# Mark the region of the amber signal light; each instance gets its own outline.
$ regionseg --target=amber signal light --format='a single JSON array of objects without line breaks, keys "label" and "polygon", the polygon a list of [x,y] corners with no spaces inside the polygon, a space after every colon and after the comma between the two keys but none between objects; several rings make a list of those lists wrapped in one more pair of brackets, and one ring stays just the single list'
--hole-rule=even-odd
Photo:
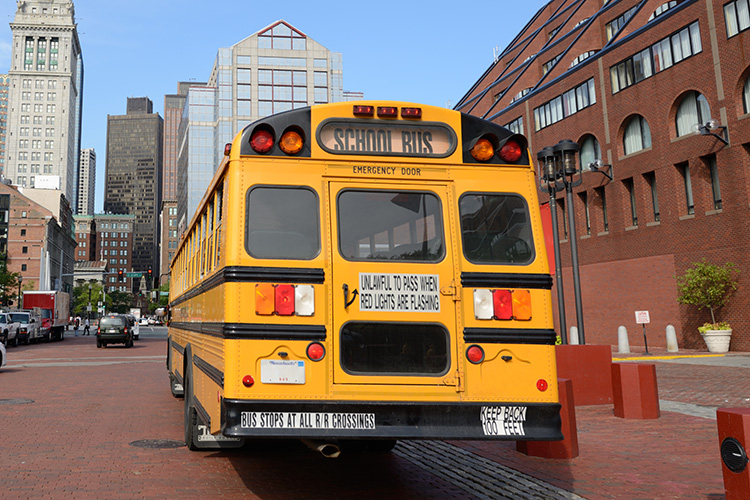
[{"label": "amber signal light", "polygon": [[290,155],[297,154],[302,148],[304,144],[304,141],[302,137],[298,132],[293,130],[289,130],[282,135],[279,145],[280,149],[285,153]]},{"label": "amber signal light", "polygon": [[494,155],[494,147],[488,139],[484,138],[480,138],[470,150],[472,157],[478,161],[483,162],[489,161]]}]

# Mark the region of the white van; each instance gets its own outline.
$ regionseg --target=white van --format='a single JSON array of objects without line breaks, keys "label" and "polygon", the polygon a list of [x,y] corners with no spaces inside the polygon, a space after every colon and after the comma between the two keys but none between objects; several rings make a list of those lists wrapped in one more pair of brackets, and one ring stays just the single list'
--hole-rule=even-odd
[{"label": "white van", "polygon": [[28,345],[32,340],[35,341],[42,336],[39,319],[34,314],[32,311],[13,311],[8,313],[13,323],[16,334],[14,345],[22,342]]}]

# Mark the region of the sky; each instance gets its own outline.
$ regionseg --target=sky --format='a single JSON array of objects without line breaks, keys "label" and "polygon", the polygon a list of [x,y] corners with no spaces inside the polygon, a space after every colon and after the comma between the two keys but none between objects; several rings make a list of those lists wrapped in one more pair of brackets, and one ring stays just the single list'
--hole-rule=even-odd
[{"label": "sky", "polygon": [[[155,111],[163,117],[164,95],[177,93],[177,81],[207,81],[219,48],[229,47],[274,22],[283,19],[329,50],[343,54],[343,90],[364,92],[365,99],[394,100],[453,107],[493,62],[493,48],[503,49],[548,0],[498,1],[474,0],[466,4],[455,0],[426,2],[402,0],[381,0],[376,2],[276,0],[74,0],[76,19],[84,64],[84,92],[81,148],[94,148],[97,154],[95,212],[102,212],[105,169],[107,115],[125,115],[127,97],[150,97]],[[12,35],[9,25],[15,16],[16,1],[0,0],[0,43],[0,73],[7,73],[10,64]],[[465,4],[470,10],[460,11]]]}]

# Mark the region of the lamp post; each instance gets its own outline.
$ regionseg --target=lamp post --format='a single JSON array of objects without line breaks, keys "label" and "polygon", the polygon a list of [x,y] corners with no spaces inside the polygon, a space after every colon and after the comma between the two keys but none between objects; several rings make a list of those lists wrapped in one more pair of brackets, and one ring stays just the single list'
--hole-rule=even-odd
[{"label": "lamp post", "polygon": [[553,215],[553,231],[556,265],[556,279],[558,279],[558,300],[560,308],[561,328],[561,338],[563,343],[567,343],[564,320],[564,308],[560,264],[559,239],[557,235],[556,205],[554,201],[555,193],[565,189],[568,207],[568,222],[570,234],[571,258],[574,286],[576,318],[580,344],[585,344],[585,335],[583,318],[575,220],[573,205],[573,188],[581,184],[582,180],[582,170],[577,166],[576,157],[579,150],[578,144],[570,140],[562,140],[552,147],[544,148],[537,156],[539,160],[543,161],[544,169],[540,177],[540,185],[543,189],[545,182],[550,196],[550,208]]},{"label": "lamp post", "polygon": [[89,322],[90,322],[91,318],[91,301],[92,287],[91,283],[88,283],[88,292],[89,298],[88,303],[87,314]]},{"label": "lamp post", "polygon": [[565,312],[563,282],[561,266],[558,223],[557,219],[556,200],[556,175],[555,160],[553,148],[549,147],[545,147],[537,154],[540,184],[540,190],[547,190],[549,194],[549,199],[550,213],[552,222],[553,242],[555,265],[555,277],[558,301],[559,324],[562,344],[567,344],[566,319]]},{"label": "lamp post", "polygon": [[24,277],[20,276],[18,278],[18,298],[17,309],[20,310],[21,308],[21,297],[22,299],[21,289],[23,278]]}]

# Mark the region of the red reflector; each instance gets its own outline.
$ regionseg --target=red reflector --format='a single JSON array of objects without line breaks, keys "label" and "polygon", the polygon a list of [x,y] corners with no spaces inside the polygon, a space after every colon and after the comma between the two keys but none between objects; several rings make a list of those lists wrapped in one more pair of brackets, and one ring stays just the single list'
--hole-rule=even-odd
[{"label": "red reflector", "polygon": [[512,318],[512,296],[510,290],[493,290],[493,300],[494,316],[500,320],[508,320]]},{"label": "red reflector", "polygon": [[377,115],[380,117],[397,117],[398,115],[398,108],[394,107],[378,107],[377,110]]},{"label": "red reflector", "polygon": [[224,152],[224,156],[229,156],[231,152],[232,143],[228,143],[226,144],[225,145]]},{"label": "red reflector", "polygon": [[274,136],[270,131],[261,129],[254,132],[251,137],[250,142],[252,148],[255,152],[260,153],[266,153],[272,149],[274,142]]},{"label": "red reflector", "polygon": [[313,342],[308,345],[307,350],[307,354],[309,359],[313,361],[320,361],[325,355],[325,349],[323,345],[317,342]]},{"label": "red reflector", "polygon": [[254,385],[254,380],[252,376],[251,375],[247,375],[243,377],[242,382],[245,387],[250,387]]},{"label": "red reflector", "polygon": [[276,313],[279,315],[293,315],[295,308],[295,294],[293,285],[285,285],[279,284],[275,289],[275,303]]},{"label": "red reflector", "polygon": [[421,108],[401,108],[401,116],[404,118],[419,118],[422,116],[422,112]]},{"label": "red reflector", "polygon": [[467,358],[471,363],[476,364],[481,363],[484,359],[484,352],[481,347],[476,345],[472,345],[467,349],[466,354]]},{"label": "red reflector", "polygon": [[518,161],[522,155],[522,151],[520,146],[517,142],[512,140],[508,140],[502,147],[498,153],[501,158],[505,161],[510,163]]},{"label": "red reflector", "polygon": [[356,116],[373,116],[374,112],[374,106],[356,105],[353,108],[353,114]]},{"label": "red reflector", "polygon": [[547,391],[548,385],[547,381],[543,379],[539,379],[537,382],[537,389],[541,392]]}]

